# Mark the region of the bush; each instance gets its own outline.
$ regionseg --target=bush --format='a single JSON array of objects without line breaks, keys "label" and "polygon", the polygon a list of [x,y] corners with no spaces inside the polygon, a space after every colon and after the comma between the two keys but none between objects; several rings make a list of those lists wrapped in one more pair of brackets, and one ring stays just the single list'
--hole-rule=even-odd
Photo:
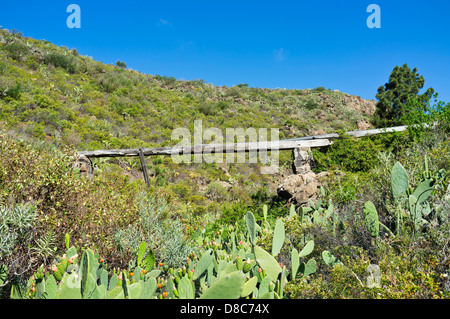
[{"label": "bush", "polygon": [[311,98],[309,99],[305,102],[304,107],[308,109],[308,110],[312,110],[317,108],[319,105],[317,101]]},{"label": "bush", "polygon": [[377,164],[377,153],[383,149],[383,145],[379,142],[375,141],[370,138],[351,138],[342,134],[343,139],[338,140],[324,150],[312,149],[313,155],[316,165],[314,169],[317,172],[336,169],[340,169],[352,172],[367,172]]},{"label": "bush", "polygon": [[[1,135],[0,142],[0,178],[1,182],[0,197],[0,205],[18,205],[31,200],[35,202],[39,218],[34,226],[37,233],[42,234],[52,231],[57,242],[62,242],[65,234],[70,233],[73,243],[81,247],[91,245],[110,259],[114,260],[116,252],[113,246],[113,235],[116,230],[127,225],[135,218],[137,209],[134,200],[139,189],[144,189],[144,185],[139,181],[132,183],[125,177],[115,173],[104,172],[95,176],[92,182],[85,178],[80,178],[72,166],[75,158],[57,150],[51,150],[39,145],[30,145],[23,142],[18,142],[8,135]],[[68,154],[73,154],[70,150],[65,149]]]},{"label": "bush", "polygon": [[127,67],[126,63],[123,62],[119,60],[116,62],[116,67],[117,65],[120,69],[121,68],[125,69]]},{"label": "bush", "polygon": [[308,280],[300,279],[295,282],[288,282],[285,290],[291,299],[305,298],[334,299],[344,299],[348,298],[357,299],[428,299],[448,297],[448,292],[445,292],[440,284],[440,276],[436,273],[437,261],[431,254],[423,259],[418,258],[412,250],[404,250],[400,252],[395,252],[394,248],[390,247],[388,242],[382,241],[378,253],[378,262],[381,272],[381,278],[380,287],[371,288],[367,287],[367,268],[374,263],[362,249],[359,256],[342,256],[340,264],[326,268],[323,272]]},{"label": "bush", "polygon": [[220,110],[222,110],[222,111],[228,108],[229,108],[229,104],[227,102],[223,101],[220,101],[216,103],[216,107]]},{"label": "bush", "polygon": [[205,192],[207,197],[212,200],[215,201],[220,202],[224,201],[228,199],[228,194],[227,190],[220,182],[216,181],[209,184],[208,185]]},{"label": "bush", "polygon": [[126,228],[117,231],[115,235],[115,241],[123,255],[125,260],[137,252],[141,242],[146,242],[154,252],[156,258],[170,267],[180,267],[185,261],[186,256],[192,251],[191,242],[183,234],[183,224],[171,214],[168,202],[164,198],[159,198],[155,195],[141,197],[139,200],[139,206],[138,219]]},{"label": "bush", "polygon": [[49,53],[44,56],[44,63],[48,65],[51,65],[65,69],[67,72],[72,74],[76,73],[77,69],[77,67],[73,56],[67,56],[62,54],[56,53]]},{"label": "bush", "polygon": [[19,61],[23,59],[29,52],[27,46],[21,43],[15,42],[11,42],[13,43],[8,44],[3,47],[3,50],[7,51],[9,56],[14,60]]},{"label": "bush", "polygon": [[205,101],[201,101],[198,107],[198,110],[202,113],[207,116],[211,115],[215,115],[219,110],[218,105],[212,102]]},{"label": "bush", "polygon": [[13,87],[9,88],[0,87],[0,98],[4,98],[9,97],[13,99],[18,99],[23,91],[20,83],[16,83]]}]

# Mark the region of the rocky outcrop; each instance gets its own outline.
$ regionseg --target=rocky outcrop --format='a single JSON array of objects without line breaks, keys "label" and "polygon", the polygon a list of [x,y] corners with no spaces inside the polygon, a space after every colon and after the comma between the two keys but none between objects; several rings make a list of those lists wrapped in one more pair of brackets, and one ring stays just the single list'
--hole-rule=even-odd
[{"label": "rocky outcrop", "polygon": [[356,111],[359,113],[364,114],[372,115],[375,113],[376,107],[376,101],[374,100],[366,100],[358,96],[351,95],[345,94],[344,97],[344,101],[347,107]]},{"label": "rocky outcrop", "polygon": [[288,176],[277,189],[278,196],[282,198],[290,201],[294,201],[296,204],[301,205],[306,203],[310,200],[315,198],[317,194],[317,189],[319,186],[315,172],[310,172],[306,174],[296,174]]},{"label": "rocky outcrop", "polygon": [[80,178],[82,176],[88,177],[86,178],[91,179],[93,175],[93,168],[92,163],[89,158],[83,155],[79,154],[78,154],[72,167],[75,169],[79,169]]},{"label": "rocky outcrop", "polygon": [[358,130],[366,130],[370,128],[371,127],[370,123],[369,123],[365,120],[361,120],[363,119],[359,120],[358,119],[357,126]]},{"label": "rocky outcrop", "polygon": [[293,172],[296,174],[304,174],[308,173],[312,171],[312,165],[314,165],[312,155],[310,152],[310,148],[297,148],[293,150],[294,157],[293,166]]},{"label": "rocky outcrop", "polygon": [[284,179],[277,189],[277,193],[280,198],[287,200],[298,205],[302,205],[306,204],[311,200],[315,201],[320,191],[320,185],[321,187],[323,177],[329,173],[325,172],[317,174],[312,171],[312,168],[314,164],[313,158],[309,148],[298,148],[294,150],[293,174]]},{"label": "rocky outcrop", "polygon": [[368,100],[364,99],[359,96],[352,95],[345,93],[338,92],[334,92],[334,95],[323,93],[318,94],[318,100],[329,109],[334,109],[337,104],[344,104],[348,108],[353,110],[361,114],[374,115],[376,108],[376,100]]}]

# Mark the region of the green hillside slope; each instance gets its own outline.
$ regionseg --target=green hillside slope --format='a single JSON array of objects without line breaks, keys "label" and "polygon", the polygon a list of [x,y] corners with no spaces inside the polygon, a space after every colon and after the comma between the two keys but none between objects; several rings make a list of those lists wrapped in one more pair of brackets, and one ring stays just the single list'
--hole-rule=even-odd
[{"label": "green hillside slope", "polygon": [[[222,132],[229,128],[278,128],[280,139],[369,128],[376,102],[321,87],[300,90],[253,88],[245,84],[228,87],[215,86],[202,80],[181,81],[171,77],[145,74],[126,68],[123,62],[113,65],[101,63],[67,48],[0,29],[0,298],[82,297],[87,298],[187,298],[228,296],[248,298],[449,298],[450,188],[448,184],[450,167],[450,103],[442,103],[437,112],[421,114],[420,121],[437,122],[434,126],[419,127],[399,133],[385,134],[357,139],[345,136],[328,147],[311,150],[314,160],[310,176],[323,178],[315,196],[300,208],[277,196],[277,186],[292,174],[293,157],[291,151],[280,151],[280,171],[276,174],[261,174],[264,163],[175,163],[167,156],[145,158],[150,177],[150,188],[145,185],[138,157],[93,159],[94,175],[89,181],[73,166],[77,151],[87,150],[171,146],[179,143],[171,138],[174,129],[185,127],[194,134],[194,120],[202,120],[203,128],[216,128]],[[83,286],[79,289],[68,284],[73,280]]]},{"label": "green hillside slope", "polygon": [[[168,146],[177,144],[170,137],[175,128],[185,127],[193,133],[195,120],[201,120],[204,128],[219,128],[225,136],[226,128],[277,128],[280,132],[279,139],[357,129],[357,122],[368,122],[374,105],[359,105],[356,98],[344,93],[318,88],[311,90],[296,90],[251,88],[244,84],[231,87],[217,87],[202,80],[180,81],[170,77],[145,74],[114,65],[103,64],[64,47],[58,47],[46,41],[23,37],[19,34],[0,30],[0,119],[4,130],[9,130],[26,139],[45,141],[58,147],[71,145],[77,150],[87,150]],[[167,158],[160,158],[154,162],[148,158],[152,185],[176,184],[174,188],[185,199],[191,199],[186,192],[196,194],[195,189],[204,189],[211,182],[218,180],[228,182],[232,179],[234,198],[230,201],[241,199],[249,203],[251,196],[261,191],[262,185],[272,195],[279,180],[273,176],[261,176],[259,164],[231,165],[175,165]],[[138,159],[121,159],[111,160],[94,160],[95,168],[105,169],[104,162],[116,164],[132,178],[142,179]],[[291,152],[281,152],[281,166],[286,174],[290,171]],[[197,194],[193,201],[205,202],[200,197],[205,194]],[[191,190],[186,190],[186,182]]]}]

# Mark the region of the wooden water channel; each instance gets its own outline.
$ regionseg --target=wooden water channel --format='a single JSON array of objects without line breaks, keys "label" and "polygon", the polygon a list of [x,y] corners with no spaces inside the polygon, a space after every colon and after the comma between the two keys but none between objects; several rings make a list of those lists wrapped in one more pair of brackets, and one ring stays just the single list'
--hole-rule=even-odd
[{"label": "wooden water channel", "polygon": [[[145,156],[176,155],[230,153],[267,151],[286,150],[293,150],[300,148],[322,147],[331,145],[333,139],[338,139],[341,137],[336,132],[330,134],[316,135],[275,141],[219,144],[201,144],[189,146],[128,149],[102,150],[86,151],[79,151],[80,158],[86,157],[89,161],[90,169],[92,170],[91,158],[112,157],[126,157],[139,156],[144,177],[147,186],[150,186],[147,170],[145,163]],[[407,126],[397,126],[395,127],[352,131],[346,132],[347,135],[358,138],[370,135],[397,132],[401,132],[407,129]]]}]

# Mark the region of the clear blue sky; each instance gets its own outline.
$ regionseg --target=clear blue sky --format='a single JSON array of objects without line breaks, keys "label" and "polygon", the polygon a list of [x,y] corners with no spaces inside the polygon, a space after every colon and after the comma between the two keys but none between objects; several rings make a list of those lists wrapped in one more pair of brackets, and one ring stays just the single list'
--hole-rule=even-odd
[{"label": "clear blue sky", "polygon": [[[202,79],[209,83],[230,86],[245,82],[254,87],[277,88],[312,88],[320,86],[374,99],[378,87],[386,82],[394,66],[406,63],[411,67],[416,67],[426,80],[425,88],[434,87],[442,101],[450,102],[450,0],[411,1],[382,0],[316,1],[234,1],[175,1],[107,1],[61,0],[56,1],[2,1],[0,12],[0,24],[3,28],[21,30],[25,36],[48,40],[56,44],[74,48],[80,53],[106,63],[114,63],[120,59],[131,68],[145,73],[172,76],[178,79]],[[73,3],[81,7],[81,29],[67,28],[67,6]],[[365,22],[370,14],[366,10],[371,3],[380,5],[381,12],[381,29],[369,29]]]}]

